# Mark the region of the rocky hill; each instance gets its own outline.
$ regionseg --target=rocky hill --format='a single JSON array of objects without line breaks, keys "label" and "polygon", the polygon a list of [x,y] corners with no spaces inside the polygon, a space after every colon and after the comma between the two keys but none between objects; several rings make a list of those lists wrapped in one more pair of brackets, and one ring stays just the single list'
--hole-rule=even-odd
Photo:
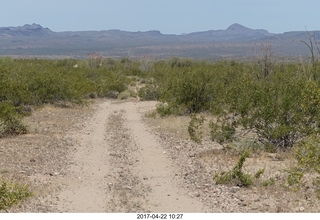
[{"label": "rocky hill", "polygon": [[35,24],[31,24],[33,25],[25,24],[27,25],[16,27],[0,27],[0,36],[3,37],[10,37],[8,38],[17,37],[43,37],[52,35],[54,32],[47,28],[43,28],[41,25]]}]

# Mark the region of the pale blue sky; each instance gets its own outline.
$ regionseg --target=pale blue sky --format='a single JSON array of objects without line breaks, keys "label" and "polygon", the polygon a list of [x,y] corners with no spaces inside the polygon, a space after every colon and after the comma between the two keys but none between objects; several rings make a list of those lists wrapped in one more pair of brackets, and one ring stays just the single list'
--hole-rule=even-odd
[{"label": "pale blue sky", "polygon": [[20,26],[27,24],[37,23],[54,31],[62,31],[101,30],[117,29],[129,31],[137,31],[158,30],[165,34],[179,34],[200,31],[225,29],[230,25],[234,23],[238,23],[250,28],[257,29],[265,29],[273,33],[282,33],[288,31],[300,30],[304,31],[306,26],[309,31],[316,30],[320,30],[320,0],[0,0],[0,27],[15,26]]}]

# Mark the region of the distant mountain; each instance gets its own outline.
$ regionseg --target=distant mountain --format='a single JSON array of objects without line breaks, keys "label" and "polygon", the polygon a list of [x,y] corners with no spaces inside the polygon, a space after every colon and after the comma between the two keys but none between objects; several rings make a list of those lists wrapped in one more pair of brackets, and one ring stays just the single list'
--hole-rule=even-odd
[{"label": "distant mountain", "polygon": [[197,41],[226,42],[243,42],[260,39],[267,37],[273,36],[274,34],[268,32],[268,31],[260,29],[257,30],[248,28],[236,23],[230,26],[225,30],[213,30],[201,32],[192,33],[185,36],[191,38]]},{"label": "distant mountain", "polygon": [[4,27],[0,28],[0,36],[11,37],[41,37],[48,36],[54,33],[50,29],[46,28],[44,28],[40,25],[36,24],[31,24],[33,25],[25,24],[27,25],[16,27]]},{"label": "distant mountain", "polygon": [[245,36],[263,37],[271,36],[275,34],[270,33],[266,30],[262,29],[251,29],[243,26],[239,24],[235,23],[236,24],[233,24],[226,29],[226,33],[230,34],[235,34]]},{"label": "distant mountain", "polygon": [[[121,57],[125,56],[163,58],[175,56],[211,59],[253,56],[252,48],[258,45],[268,42],[272,44],[277,55],[284,56],[299,56],[308,53],[308,50],[301,40],[305,40],[307,36],[306,32],[288,32],[281,34],[274,34],[262,29],[252,29],[236,23],[230,26],[225,30],[212,30],[179,35],[167,34],[163,34],[159,31],[155,30],[143,32],[133,32],[117,30],[91,31],[75,31],[55,32],[38,24],[27,25],[16,27],[0,27],[0,55],[5,56],[46,56],[59,57],[63,56],[80,58],[84,58],[88,54],[95,52],[104,56]],[[319,38],[320,32],[315,31],[316,37]]]}]

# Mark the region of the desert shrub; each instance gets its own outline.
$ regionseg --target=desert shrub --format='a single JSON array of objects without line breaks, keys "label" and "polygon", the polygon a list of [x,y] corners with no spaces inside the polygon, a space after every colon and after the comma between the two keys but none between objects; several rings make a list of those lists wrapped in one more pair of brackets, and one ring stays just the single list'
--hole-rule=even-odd
[{"label": "desert shrub", "polygon": [[156,89],[155,85],[151,84],[147,84],[147,85],[143,87],[138,90],[138,95],[140,99],[140,100],[144,101],[157,100],[158,96],[157,87]]},{"label": "desert shrub", "polygon": [[96,53],[91,53],[93,54],[88,54],[86,60],[87,66],[90,68],[99,68],[102,64],[101,65],[102,58],[100,54]]},{"label": "desert shrub", "polygon": [[7,135],[20,134],[24,134],[28,131],[27,130],[26,126],[21,122],[21,117],[17,112],[14,106],[9,103],[1,103],[0,101],[0,136]]},{"label": "desert shrub", "polygon": [[57,64],[55,65],[59,67],[74,68],[76,65],[77,67],[77,60],[73,59],[58,59],[60,60],[57,60],[53,63]]},{"label": "desert shrub", "polygon": [[161,117],[169,116],[169,115],[173,114],[174,111],[173,110],[170,106],[165,103],[158,103],[156,106],[156,111],[160,116]]},{"label": "desert shrub", "polygon": [[136,93],[132,90],[130,89],[128,89],[122,92],[118,95],[118,99],[126,99],[130,97],[136,97]]},{"label": "desert shrub", "polygon": [[154,70],[154,62],[150,60],[141,60],[139,67],[140,71],[143,72],[153,72]]},{"label": "desert shrub", "polygon": [[118,95],[118,99],[122,100],[125,99],[126,99],[130,97],[130,92],[128,91],[124,91],[122,92]]},{"label": "desert shrub", "polygon": [[105,96],[106,98],[117,99],[119,95],[119,92],[117,91],[113,91],[111,90],[107,92]]},{"label": "desert shrub", "polygon": [[262,186],[266,187],[270,185],[274,185],[275,183],[275,179],[271,177],[271,178],[268,179],[263,181],[262,184]]},{"label": "desert shrub", "polygon": [[314,189],[317,198],[320,199],[320,177],[319,176],[317,177],[313,180],[313,184],[315,188],[315,191]]},{"label": "desert shrub", "polygon": [[[320,141],[318,136],[314,134],[302,140],[295,145],[293,149],[294,156],[297,161],[297,166],[292,167],[288,170],[284,171],[288,173],[287,177],[286,182],[282,185],[288,188],[292,188],[295,191],[299,190],[301,186],[303,176],[308,172],[314,172],[319,175],[320,174]],[[315,192],[318,197],[320,196],[319,186],[320,188],[319,176],[316,176],[313,181],[313,185],[315,185]]]},{"label": "desert shrub", "polygon": [[24,105],[41,105],[45,103],[53,103],[57,101],[64,101],[81,102],[87,92],[83,93],[87,86],[82,86],[87,84],[81,71],[77,72],[74,70],[75,68],[69,66],[65,63],[59,64],[58,61],[36,60],[15,60],[15,65],[11,66],[5,71],[0,72],[1,78],[0,77],[1,84],[0,89],[1,95],[0,99],[3,101],[11,101],[15,106]]},{"label": "desert shrub", "polygon": [[10,211],[9,210],[12,206],[17,204],[29,197],[33,196],[33,193],[32,193],[27,185],[22,185],[17,183],[5,181],[6,180],[2,180],[0,183],[0,211],[2,210],[6,212]]},{"label": "desert shrub", "polygon": [[0,62],[0,101],[9,101],[16,106],[29,103],[31,100],[30,95],[31,97],[31,93],[28,89],[28,84],[25,82],[29,79],[28,78],[27,74],[21,74],[22,70],[20,65],[20,67],[16,65],[15,66],[15,61],[12,60],[12,63],[3,62]]},{"label": "desert shrub", "polygon": [[254,182],[254,178],[258,179],[264,173],[264,169],[261,169],[253,176],[249,174],[243,173],[242,169],[245,161],[249,156],[250,155],[249,151],[244,151],[237,162],[237,164],[230,171],[226,172],[222,172],[215,175],[213,179],[215,180],[216,184],[230,184],[234,185],[247,187],[253,184]]},{"label": "desert shrub", "polygon": [[191,139],[197,143],[201,143],[202,142],[203,132],[202,130],[203,124],[205,120],[204,116],[197,117],[197,115],[193,113],[193,114],[190,115],[190,119],[191,119],[188,126],[188,132]]},{"label": "desert shrub", "polygon": [[54,103],[62,100],[67,101],[65,100],[75,101],[72,99],[77,99],[76,94],[75,94],[70,81],[66,80],[63,73],[48,74],[44,73],[42,74],[38,74],[33,76],[32,80],[29,85],[29,89],[32,93],[33,99],[34,104],[39,105],[46,103]]},{"label": "desert shrub", "polygon": [[178,70],[174,70],[166,76],[165,82],[161,86],[159,90],[159,100],[166,103],[173,109],[176,114],[184,114],[197,113],[205,110],[209,108],[210,103],[211,99],[211,87],[210,80],[211,82],[210,74],[201,69],[185,69],[184,71]]},{"label": "desert shrub", "polygon": [[256,179],[259,179],[264,172],[266,170],[264,168],[259,170],[254,174],[254,178]]},{"label": "desert shrub", "polygon": [[280,185],[285,188],[288,189],[292,190],[293,192],[297,192],[301,187],[303,185],[303,181],[302,180],[305,173],[305,171],[303,168],[299,167],[291,167],[288,169],[282,171],[285,173],[286,173],[286,177],[282,182]]},{"label": "desert shrub", "polygon": [[320,174],[320,140],[318,136],[317,135],[313,135],[309,137],[296,144],[294,148],[294,154],[296,159],[297,159],[299,167],[301,167],[306,170],[312,170]]},{"label": "desert shrub", "polygon": [[181,58],[175,57],[173,57],[167,60],[167,61],[170,66],[170,67],[174,68],[172,67],[177,67],[179,68],[184,67],[188,67],[192,66],[193,62],[191,59]]},{"label": "desert shrub", "polygon": [[117,64],[115,70],[110,70],[101,64],[101,57],[94,57],[88,57],[87,64],[83,65],[82,61],[78,61],[70,59],[58,60],[22,59],[0,58],[0,93],[1,113],[0,117],[2,134],[16,134],[25,133],[26,131],[20,120],[21,116],[17,112],[24,113],[20,110],[25,106],[39,106],[47,103],[54,104],[67,103],[86,104],[86,98],[105,97],[111,91],[122,92],[127,89],[128,80]]},{"label": "desert shrub", "polygon": [[87,97],[91,99],[95,99],[98,98],[98,94],[95,92],[91,92],[87,94]]},{"label": "desert shrub", "polygon": [[300,103],[300,107],[305,120],[304,119],[305,126],[303,126],[304,130],[305,133],[309,134],[314,133],[319,131],[320,113],[319,105],[320,101],[320,87],[319,82],[313,81],[306,81],[304,88],[302,92],[302,97]]},{"label": "desert shrub", "polygon": [[111,58],[107,58],[102,60],[102,65],[104,65],[107,70],[115,70],[117,67],[117,61],[115,59]]},{"label": "desert shrub", "polygon": [[120,73],[104,69],[105,68],[100,68],[92,72],[91,71],[89,78],[92,82],[92,90],[96,92],[97,92],[98,96],[101,97],[106,97],[107,93],[110,91],[116,91],[120,93],[126,90],[127,88],[127,80],[125,76]]},{"label": "desert shrub", "polygon": [[132,60],[126,57],[123,57],[119,62],[119,67],[124,75],[129,76],[145,76],[147,75],[146,72],[142,71],[140,67],[140,62]]},{"label": "desert shrub", "polygon": [[248,151],[256,155],[261,155],[265,150],[262,144],[258,142],[254,139],[246,138],[248,137],[244,137],[242,138],[237,138],[230,142],[223,144],[222,145],[224,150],[226,150],[234,155],[241,155],[243,152]]},{"label": "desert shrub", "polygon": [[140,84],[145,84],[146,83],[146,79],[145,78],[141,78],[140,80]]},{"label": "desert shrub", "polygon": [[[231,84],[227,89],[224,101],[220,101],[221,105],[225,108],[220,117],[223,125],[230,125],[229,118],[225,116],[231,115],[235,116],[231,125],[238,127],[242,127],[250,129],[258,134],[260,141],[266,145],[271,145],[278,149],[284,149],[291,148],[299,139],[308,135],[313,132],[317,132],[317,121],[320,114],[312,106],[315,100],[309,101],[308,97],[319,99],[313,93],[317,93],[317,89],[308,90],[309,82],[305,81],[299,74],[290,72],[281,73],[276,72],[259,80],[258,81],[254,75],[244,74],[239,81]],[[314,125],[310,121],[316,122]]]},{"label": "desert shrub", "polygon": [[[211,139],[221,144],[227,143],[232,141],[234,138],[235,131],[235,127],[234,120],[230,119],[229,120],[224,118],[222,121],[220,117],[216,123],[215,124],[212,120],[209,124]],[[224,117],[229,117],[227,116],[226,116]]]}]

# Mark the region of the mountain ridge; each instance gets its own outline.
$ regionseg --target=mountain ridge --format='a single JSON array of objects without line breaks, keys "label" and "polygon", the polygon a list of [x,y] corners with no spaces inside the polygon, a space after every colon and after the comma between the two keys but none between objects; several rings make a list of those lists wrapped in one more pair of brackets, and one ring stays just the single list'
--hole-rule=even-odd
[{"label": "mountain ridge", "polygon": [[[163,34],[159,30],[139,31],[133,32],[114,29],[109,30],[75,31],[71,31],[55,32],[36,23],[15,27],[0,27],[0,55],[5,56],[11,56],[15,55],[24,56],[65,56],[78,57],[82,58],[93,52],[97,52],[105,56],[112,56],[116,57],[127,56],[150,56],[161,58],[175,56],[198,58],[225,57],[248,56],[252,53],[252,47],[263,42],[269,42],[274,45],[277,53],[286,56],[297,56],[301,55],[301,51],[306,52],[301,45],[301,40],[305,40],[307,36],[306,32],[293,31],[280,34],[269,33],[266,29],[252,29],[237,23],[234,23],[224,30],[209,30],[177,35],[175,34]],[[315,35],[320,36],[320,30]]]},{"label": "mountain ridge", "polygon": [[13,33],[13,37],[17,31],[19,33],[27,32],[29,37],[29,35],[32,31],[34,32],[38,32],[40,31],[48,33],[68,33],[73,32],[77,33],[86,32],[118,32],[139,33],[155,33],[163,35],[173,35],[177,36],[193,34],[197,33],[217,31],[219,32],[224,31],[235,31],[239,32],[239,31],[243,32],[244,30],[249,31],[260,31],[262,30],[263,32],[270,33],[266,30],[260,29],[251,29],[242,25],[235,23],[231,25],[225,30],[211,30],[195,32],[180,34],[164,34],[159,31],[160,30],[137,31],[128,31],[116,29],[104,30],[94,30],[72,31],[59,31],[61,32],[52,31],[51,29],[42,27],[40,24],[32,23],[34,24],[26,24],[22,26],[12,27],[13,26],[7,27],[0,27],[0,34],[2,34],[5,32],[9,32]]}]

